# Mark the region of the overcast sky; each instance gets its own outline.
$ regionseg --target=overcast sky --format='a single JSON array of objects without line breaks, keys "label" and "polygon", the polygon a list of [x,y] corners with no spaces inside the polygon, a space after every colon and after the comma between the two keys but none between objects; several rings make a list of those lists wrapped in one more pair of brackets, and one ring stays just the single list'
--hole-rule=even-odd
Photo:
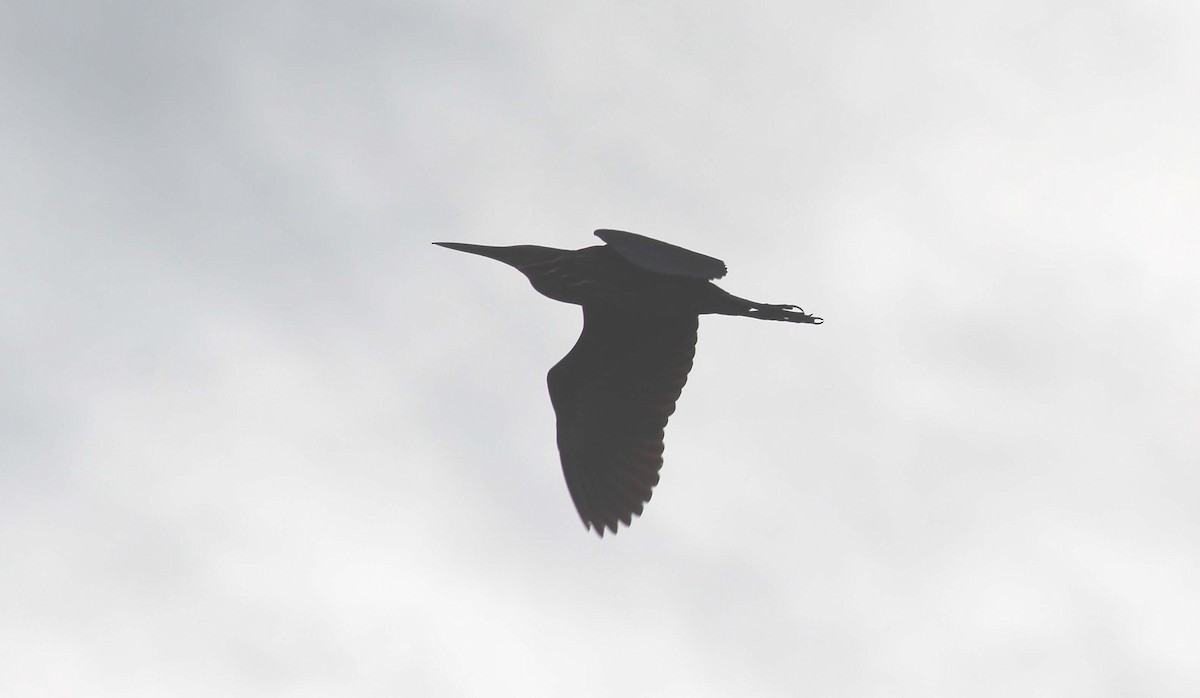
[{"label": "overcast sky", "polygon": [[[0,4],[0,676],[4,696],[1084,696],[1196,696],[1200,691],[1200,128],[1200,7],[1194,1],[869,3],[65,2]],[[603,541],[583,530],[561,477],[544,374],[575,343],[580,311],[538,296],[515,270],[430,245],[435,240],[583,248],[600,226],[636,231],[725,259],[728,291],[760,301],[798,304],[828,320],[822,327],[703,317],[695,368],[668,428],[662,480],[642,519]]]}]

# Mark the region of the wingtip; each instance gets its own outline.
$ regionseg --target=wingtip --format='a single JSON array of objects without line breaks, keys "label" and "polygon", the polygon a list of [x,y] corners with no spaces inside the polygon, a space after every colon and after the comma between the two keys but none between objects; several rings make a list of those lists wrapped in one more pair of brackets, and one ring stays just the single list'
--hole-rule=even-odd
[{"label": "wingtip", "polygon": [[[620,524],[616,522],[595,522],[584,520],[583,522],[586,530],[593,532],[602,540],[607,532],[608,533],[615,536],[619,531]],[[626,522],[626,526],[630,525]]]}]

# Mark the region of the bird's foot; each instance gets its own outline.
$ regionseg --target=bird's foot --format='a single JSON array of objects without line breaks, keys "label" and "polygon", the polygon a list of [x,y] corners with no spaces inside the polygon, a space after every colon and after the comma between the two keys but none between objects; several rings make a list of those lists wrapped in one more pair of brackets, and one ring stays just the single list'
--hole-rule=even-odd
[{"label": "bird's foot", "polygon": [[807,314],[800,306],[785,304],[756,304],[752,309],[752,314],[763,319],[813,324],[822,324],[824,319]]}]

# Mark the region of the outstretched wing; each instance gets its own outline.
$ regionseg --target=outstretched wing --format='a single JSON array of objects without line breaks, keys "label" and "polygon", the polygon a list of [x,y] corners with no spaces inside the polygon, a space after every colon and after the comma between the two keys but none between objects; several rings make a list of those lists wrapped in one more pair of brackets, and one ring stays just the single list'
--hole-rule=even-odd
[{"label": "outstretched wing", "polygon": [[594,233],[622,257],[640,268],[657,273],[710,280],[724,277],[727,270],[725,264],[721,260],[657,240],[637,234],[618,230],[600,229]]},{"label": "outstretched wing", "polygon": [[606,528],[615,533],[619,522],[629,525],[634,515],[640,515],[658,480],[662,461],[664,429],[688,376],[694,356],[698,322],[697,315],[649,316],[620,313],[584,306],[584,329],[575,346],[548,374],[549,393],[557,416],[557,440],[566,483],[578,512],[586,526],[602,536]]}]

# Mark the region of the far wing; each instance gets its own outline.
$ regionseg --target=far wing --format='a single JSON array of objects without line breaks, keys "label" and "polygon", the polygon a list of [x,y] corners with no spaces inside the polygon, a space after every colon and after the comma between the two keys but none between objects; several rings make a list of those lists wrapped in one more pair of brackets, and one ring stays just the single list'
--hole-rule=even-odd
[{"label": "far wing", "polygon": [[694,354],[698,319],[695,315],[657,317],[621,314],[584,306],[584,328],[575,346],[548,374],[549,393],[557,416],[557,438],[565,480],[578,512],[586,526],[602,536],[606,528],[615,534],[619,522],[629,525],[633,516],[640,515],[658,480],[662,461],[664,430],[690,370]]},{"label": "far wing", "polygon": [[595,231],[595,235],[601,239],[623,258],[641,268],[658,273],[710,280],[723,277],[727,271],[725,264],[721,260],[657,240],[633,233],[617,230],[601,229]]}]

